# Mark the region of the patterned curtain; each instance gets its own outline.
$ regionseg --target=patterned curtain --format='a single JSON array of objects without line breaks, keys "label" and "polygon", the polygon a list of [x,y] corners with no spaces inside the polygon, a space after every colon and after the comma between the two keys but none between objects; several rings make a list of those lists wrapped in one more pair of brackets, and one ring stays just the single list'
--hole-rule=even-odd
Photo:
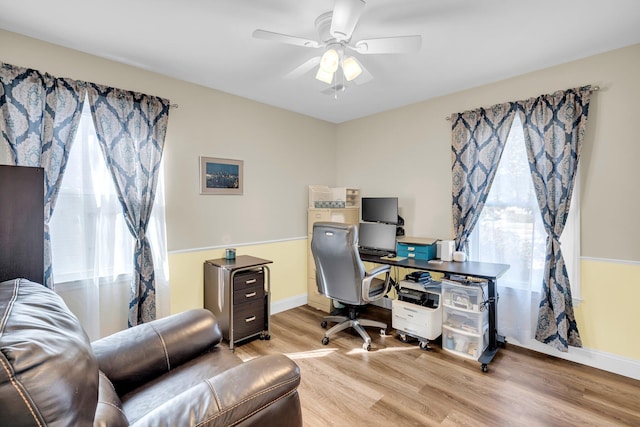
[{"label": "patterned curtain", "polygon": [[134,272],[131,285],[131,297],[129,307],[129,327],[155,319],[156,314],[155,285],[155,277],[152,253],[146,233],[149,220],[153,206],[169,112],[169,101],[164,99],[89,83],[88,97],[96,130],[107,165],[112,175],[128,227],[136,241],[134,252]]},{"label": "patterned curtain", "polygon": [[70,151],[76,132],[86,94],[86,85],[82,82],[55,77],[30,69],[0,63],[0,130],[3,138],[9,145],[11,159],[14,165],[36,167],[42,167],[44,171],[44,286],[54,289],[51,259],[51,243],[49,231],[49,221],[53,213],[60,184],[62,180]]},{"label": "patterned curtain", "polygon": [[590,100],[591,88],[587,87],[558,92],[518,103],[522,110],[521,115],[527,152],[535,190],[547,237],[545,269],[536,336],[537,340],[553,346],[559,350],[566,352],[569,346],[582,347],[574,315],[570,285],[559,241],[568,215],[582,143],[586,125]]},{"label": "patterned curtain", "polygon": [[515,115],[516,106],[510,103],[506,103],[483,109],[451,115],[452,129],[452,170],[453,222],[456,250],[467,252],[469,236],[473,230],[484,206],[488,194]]}]

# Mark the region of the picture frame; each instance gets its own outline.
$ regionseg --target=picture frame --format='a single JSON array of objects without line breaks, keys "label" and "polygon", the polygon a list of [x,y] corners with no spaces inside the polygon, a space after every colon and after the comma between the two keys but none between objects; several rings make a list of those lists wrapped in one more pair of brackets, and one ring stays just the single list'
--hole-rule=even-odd
[{"label": "picture frame", "polygon": [[200,156],[200,194],[209,195],[243,195],[243,160],[237,160]]}]

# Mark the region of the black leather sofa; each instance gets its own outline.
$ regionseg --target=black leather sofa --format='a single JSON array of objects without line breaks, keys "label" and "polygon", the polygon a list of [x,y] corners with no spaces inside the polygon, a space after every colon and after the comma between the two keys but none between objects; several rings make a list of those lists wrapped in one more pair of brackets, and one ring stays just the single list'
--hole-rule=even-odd
[{"label": "black leather sofa", "polygon": [[0,424],[15,426],[173,426],[302,426],[302,418],[298,392],[300,373],[296,364],[284,355],[270,355],[243,362],[226,347],[217,345],[223,337],[212,313],[203,309],[191,310],[128,329],[91,343],[77,320],[58,295],[41,285],[22,279],[0,282]]}]

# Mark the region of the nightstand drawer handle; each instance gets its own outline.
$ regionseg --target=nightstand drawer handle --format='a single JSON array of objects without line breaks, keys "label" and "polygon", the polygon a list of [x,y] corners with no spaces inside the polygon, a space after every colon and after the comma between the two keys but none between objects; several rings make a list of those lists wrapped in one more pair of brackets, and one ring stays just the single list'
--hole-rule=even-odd
[{"label": "nightstand drawer handle", "polygon": [[256,316],[252,316],[250,317],[245,319],[245,322],[248,323],[249,323],[256,320]]},{"label": "nightstand drawer handle", "polygon": [[252,280],[248,280],[244,283],[248,284],[252,284],[257,282],[257,279],[250,279]]},{"label": "nightstand drawer handle", "polygon": [[250,298],[256,296],[257,294],[256,292],[253,292],[245,294],[246,299],[247,298]]}]

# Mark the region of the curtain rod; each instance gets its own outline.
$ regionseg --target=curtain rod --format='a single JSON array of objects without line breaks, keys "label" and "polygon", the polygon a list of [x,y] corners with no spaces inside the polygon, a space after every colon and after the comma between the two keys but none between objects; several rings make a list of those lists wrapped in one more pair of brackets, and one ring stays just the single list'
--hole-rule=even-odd
[{"label": "curtain rod", "polygon": [[[600,89],[600,87],[596,85],[591,87],[591,91],[596,92],[594,91],[599,91]],[[450,116],[449,116],[445,117],[446,122],[451,120]]]}]

